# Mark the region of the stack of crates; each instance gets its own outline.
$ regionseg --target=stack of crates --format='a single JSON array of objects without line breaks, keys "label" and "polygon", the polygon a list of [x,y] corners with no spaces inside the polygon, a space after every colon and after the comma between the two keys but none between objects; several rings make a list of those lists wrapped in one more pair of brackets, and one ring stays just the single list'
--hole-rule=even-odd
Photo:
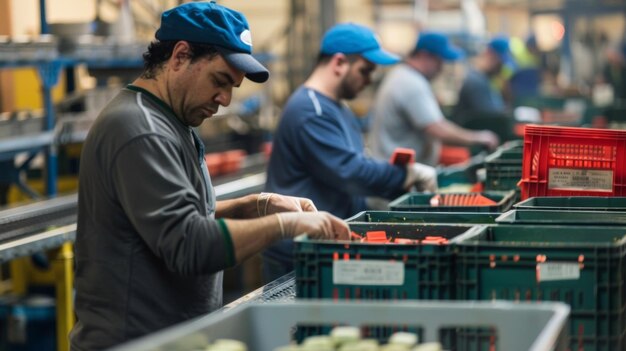
[{"label": "stack of crates", "polygon": [[[498,298],[512,300],[556,300],[568,303],[572,309],[569,329],[571,350],[626,350],[626,295],[623,290],[626,285],[626,198],[622,197],[538,197],[530,198],[515,205],[515,210],[505,213],[495,220],[498,225],[461,244],[457,258],[464,286],[458,286],[461,298]],[[475,238],[479,241],[469,245]]]},{"label": "stack of crates", "polygon": [[620,130],[606,130],[602,129],[538,126],[528,125],[526,129],[524,141],[521,188],[521,199],[538,196],[626,196],[626,131]]},{"label": "stack of crates", "polygon": [[626,281],[626,227],[566,226],[562,225],[540,226],[518,225],[488,226],[476,229],[477,235],[468,236],[466,241],[456,243],[459,279],[458,290],[458,299],[477,300],[549,301],[560,301],[571,305],[569,329],[571,350],[597,351],[622,350],[626,349],[626,295],[624,289]]},{"label": "stack of crates", "polygon": [[[395,205],[413,210],[406,212],[369,211],[358,214],[347,221],[352,232],[359,236],[375,231],[384,231],[389,238],[401,238],[421,241],[419,243],[399,244],[382,244],[363,242],[331,242],[300,237],[295,240],[296,297],[301,298],[344,300],[456,300],[457,277],[455,256],[453,243],[463,239],[472,228],[478,225],[495,223],[495,218],[512,205],[515,195],[513,191],[480,194],[497,203],[480,210],[480,206],[431,206],[428,200],[437,195],[446,196],[462,194],[421,194],[411,193],[394,201]],[[459,350],[488,350],[495,343],[497,332],[489,328],[451,328],[440,331],[440,339],[446,349]],[[366,336],[383,340],[395,331],[402,330],[413,331],[399,326],[372,326],[362,330]],[[298,328],[298,338],[327,332],[331,326],[307,326]],[[447,243],[434,241],[428,237],[445,238]]]},{"label": "stack of crates", "polygon": [[[301,298],[344,300],[450,300],[455,299],[456,277],[454,256],[450,244],[385,244],[361,242],[336,242],[310,239],[304,235],[295,239],[296,279],[296,297]],[[473,225],[468,225],[397,223],[365,223],[354,222],[349,225],[354,234],[363,236],[372,231],[385,231],[390,238],[402,238],[421,241],[430,236],[437,236],[453,242],[463,236]],[[397,327],[373,326],[363,330],[364,336],[384,340],[397,330],[414,331]],[[298,328],[298,340],[310,335],[326,334],[332,326],[308,326]],[[453,347],[455,342],[452,331],[442,331],[442,340],[447,347]]]}]

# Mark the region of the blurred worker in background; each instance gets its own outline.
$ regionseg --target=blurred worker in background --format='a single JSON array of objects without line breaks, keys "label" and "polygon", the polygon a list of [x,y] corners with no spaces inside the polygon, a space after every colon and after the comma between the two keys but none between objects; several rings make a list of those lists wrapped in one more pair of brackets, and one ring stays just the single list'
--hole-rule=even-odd
[{"label": "blurred worker in background", "polygon": [[499,74],[505,65],[512,65],[512,58],[510,52],[508,39],[503,37],[496,37],[489,42],[484,50],[476,59],[475,68],[470,68],[463,82],[459,95],[458,101],[453,113],[454,121],[462,125],[466,121],[472,118],[480,117],[487,114],[491,115],[504,114],[507,110],[501,93],[494,85],[491,80],[494,77]]},{"label": "blurred worker in background", "polygon": [[259,83],[268,80],[269,72],[251,56],[252,46],[247,20],[242,14],[211,2],[194,2],[184,4],[163,13],[159,30],[144,56],[145,69],[142,75],[118,94],[103,110],[93,125],[84,144],[81,158],[77,232],[75,246],[75,309],[78,320],[70,336],[72,350],[100,350],[210,312],[222,306],[222,271],[259,252],[274,241],[305,232],[317,238],[348,238],[349,230],[345,222],[327,213],[317,212],[311,200],[274,194],[252,195],[225,201],[217,201],[204,160],[204,145],[193,129],[217,112],[219,106],[229,106],[233,88],[239,87],[245,77]]},{"label": "blurred worker in background", "polygon": [[417,162],[435,166],[438,162],[442,142],[457,145],[482,145],[493,150],[499,143],[498,137],[490,131],[473,131],[462,128],[445,118],[429,84],[442,70],[444,61],[454,61],[463,57],[462,51],[451,45],[447,37],[438,32],[425,32],[420,35],[414,49],[405,60],[386,75],[377,92],[372,111],[372,128],[370,132],[370,143],[374,156],[383,159],[388,159],[397,147],[411,148],[415,150]]},{"label": "blurred worker in background", "polygon": [[617,46],[607,49],[606,64],[603,69],[600,81],[603,83],[607,84],[612,88],[613,92],[614,105],[617,105],[623,107],[626,105],[626,41]]},{"label": "blurred worker in background", "polygon": [[[395,198],[414,185],[419,189],[432,191],[436,190],[436,171],[431,167],[413,163],[401,167],[369,158],[364,155],[364,147],[356,117],[343,101],[355,98],[371,81],[371,75],[377,65],[388,65],[398,62],[398,57],[383,50],[376,36],[369,28],[357,24],[347,23],[336,25],[327,31],[323,37],[317,64],[305,83],[292,94],[284,108],[280,123],[274,135],[273,148],[268,169],[266,190],[291,195],[312,198],[319,210],[325,210],[342,218],[346,218],[366,209],[365,197],[374,195],[386,198]],[[281,241],[264,252],[264,273],[266,280],[272,280],[285,274],[293,269],[291,241]]]},{"label": "blurred worker in background", "polygon": [[531,106],[533,100],[540,96],[541,83],[542,79],[542,70],[547,68],[547,64],[538,47],[536,35],[531,34],[523,41],[517,38],[511,38],[510,47],[515,64],[513,69],[506,70],[503,75],[507,82],[506,86],[508,98],[511,106],[517,106],[527,104],[530,100]]}]

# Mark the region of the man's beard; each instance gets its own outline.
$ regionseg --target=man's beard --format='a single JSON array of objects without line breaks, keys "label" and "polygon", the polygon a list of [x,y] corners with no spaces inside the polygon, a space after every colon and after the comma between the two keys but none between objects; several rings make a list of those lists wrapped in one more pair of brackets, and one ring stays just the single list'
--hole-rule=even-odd
[{"label": "man's beard", "polygon": [[351,85],[350,84],[351,79],[349,75],[345,77],[344,77],[339,86],[338,97],[340,99],[350,100],[355,98],[359,91],[358,91]]}]

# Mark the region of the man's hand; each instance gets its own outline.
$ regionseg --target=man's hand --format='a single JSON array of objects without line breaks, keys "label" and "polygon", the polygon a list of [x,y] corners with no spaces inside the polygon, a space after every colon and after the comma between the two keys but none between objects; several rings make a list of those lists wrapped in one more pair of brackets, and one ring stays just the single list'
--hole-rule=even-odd
[{"label": "man's hand", "polygon": [[498,147],[500,142],[499,138],[496,134],[491,131],[487,130],[484,130],[476,132],[476,137],[477,143],[483,145],[489,149],[490,151],[494,150]]},{"label": "man's hand", "polygon": [[259,217],[276,213],[287,212],[317,212],[317,209],[311,200],[306,198],[287,196],[274,193],[260,193],[257,198],[257,209]]},{"label": "man's hand", "polygon": [[281,226],[281,234],[284,239],[291,238],[301,234],[306,233],[313,239],[349,240],[350,231],[348,226],[345,221],[326,212],[322,211],[323,212],[309,213],[285,212],[276,214]]},{"label": "man's hand", "polygon": [[403,187],[406,191],[410,191],[410,190],[414,185],[417,191],[422,191],[435,192],[437,189],[437,174],[436,169],[430,166],[418,163],[412,163],[407,165],[407,175]]}]

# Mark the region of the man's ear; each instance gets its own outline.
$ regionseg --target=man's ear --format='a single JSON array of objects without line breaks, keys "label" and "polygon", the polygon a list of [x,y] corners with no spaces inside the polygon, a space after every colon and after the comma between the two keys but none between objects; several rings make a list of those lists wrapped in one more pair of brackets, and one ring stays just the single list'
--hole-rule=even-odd
[{"label": "man's ear", "polygon": [[331,60],[330,63],[333,69],[333,73],[334,73],[338,76],[342,76],[346,74],[350,67],[350,63],[347,56],[342,53],[338,53],[333,55]]},{"label": "man's ear", "polygon": [[175,45],[173,49],[172,54],[170,58],[170,65],[172,69],[178,69],[181,67],[191,59],[191,48],[188,42],[184,41],[178,41]]}]

